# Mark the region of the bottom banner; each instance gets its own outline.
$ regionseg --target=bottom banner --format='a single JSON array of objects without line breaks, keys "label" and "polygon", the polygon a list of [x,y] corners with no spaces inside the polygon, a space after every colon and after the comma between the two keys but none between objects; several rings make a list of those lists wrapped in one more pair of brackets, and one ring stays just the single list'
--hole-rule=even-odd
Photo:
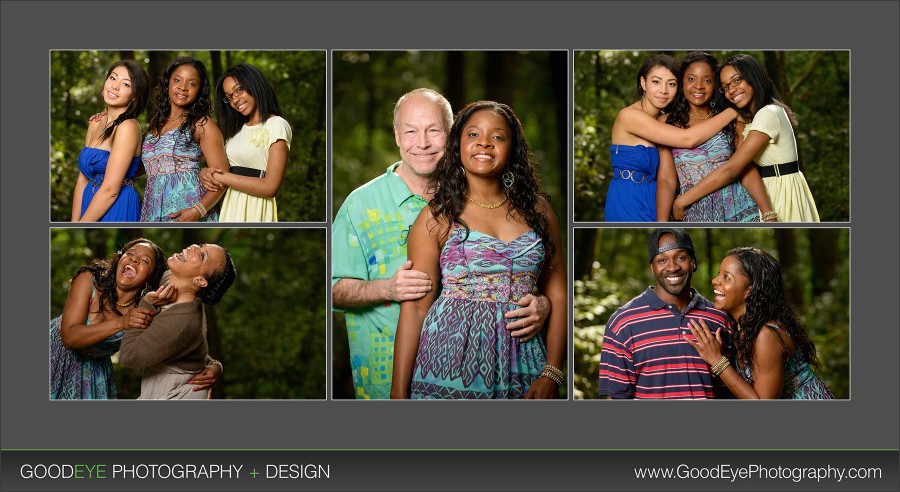
[{"label": "bottom banner", "polygon": [[821,450],[787,451],[678,450],[662,451],[608,450],[140,450],[3,450],[0,454],[2,491],[191,491],[331,491],[335,490],[386,491],[577,491],[622,490],[636,491],[711,490],[817,491],[821,490],[898,491],[898,450]]}]

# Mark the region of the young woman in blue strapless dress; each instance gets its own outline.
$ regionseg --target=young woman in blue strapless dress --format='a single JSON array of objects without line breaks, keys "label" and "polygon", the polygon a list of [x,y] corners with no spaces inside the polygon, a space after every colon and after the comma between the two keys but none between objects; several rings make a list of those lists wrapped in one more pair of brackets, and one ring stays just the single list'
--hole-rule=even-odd
[{"label": "young woman in blue strapless dress", "polygon": [[[539,188],[522,125],[510,107],[493,101],[478,101],[459,111],[447,140],[447,150],[434,173],[435,193],[428,207],[424,208],[409,231],[408,256],[415,267],[443,283],[439,298],[435,288],[420,299],[402,302],[395,342],[391,397],[399,399],[487,399],[556,398],[565,379],[567,281],[563,255],[556,250],[560,244],[559,226],[548,200]],[[522,342],[511,336],[504,314],[519,307],[517,302],[536,288],[550,299],[551,307],[545,343],[541,335]]]},{"label": "young woman in blue strapless dress", "polygon": [[145,222],[177,222],[216,221],[218,217],[216,206],[224,192],[218,191],[207,192],[201,185],[199,176],[201,159],[205,159],[210,168],[228,171],[222,132],[210,116],[212,112],[211,86],[205,65],[193,57],[178,57],[162,72],[153,95],[154,103],[151,109],[147,132],[142,147],[142,157],[147,179],[140,219]]},{"label": "young woman in blue strapless dress", "polygon": [[122,60],[113,64],[108,71],[102,94],[106,108],[104,116],[89,121],[84,147],[79,156],[79,174],[74,191],[71,221],[76,222],[120,222],[137,221],[140,216],[140,199],[133,187],[132,180],[136,175],[140,166],[141,127],[137,119],[146,107],[149,96],[149,79],[145,70],[133,60]]},{"label": "young woman in blue strapless dress", "polygon": [[768,253],[756,248],[743,247],[730,250],[721,264],[718,276],[711,282],[715,290],[714,306],[728,313],[736,323],[737,329],[734,333],[734,345],[737,360],[731,361],[723,356],[720,334],[712,335],[703,321],[690,321],[689,326],[698,341],[687,339],[710,366],[712,373],[720,378],[738,399],[834,399],[833,395],[815,372],[818,363],[815,346],[811,335],[787,300],[782,273],[778,261]]},{"label": "young woman in blue strapless dress", "polygon": [[642,65],[637,76],[637,89],[638,101],[619,111],[613,126],[610,151],[612,170],[612,178],[607,192],[604,220],[608,222],[652,222],[657,220],[656,196],[659,155],[658,145],[680,148],[692,148],[708,140],[737,116],[737,111],[729,109],[689,128],[677,128],[658,120],[663,111],[674,101],[678,87],[679,71],[673,58],[667,55],[652,55]]}]

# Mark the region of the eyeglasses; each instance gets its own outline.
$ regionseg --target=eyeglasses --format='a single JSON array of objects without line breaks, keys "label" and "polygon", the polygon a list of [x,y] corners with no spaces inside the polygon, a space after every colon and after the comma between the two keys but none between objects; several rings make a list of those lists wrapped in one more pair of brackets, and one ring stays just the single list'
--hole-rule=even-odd
[{"label": "eyeglasses", "polygon": [[737,75],[726,83],[724,83],[720,86],[719,91],[724,94],[730,90],[730,89],[735,88],[743,81],[743,77],[741,75]]},{"label": "eyeglasses", "polygon": [[245,92],[241,85],[238,85],[234,87],[232,94],[225,94],[223,100],[225,103],[229,103],[233,102],[234,98],[238,97]]}]

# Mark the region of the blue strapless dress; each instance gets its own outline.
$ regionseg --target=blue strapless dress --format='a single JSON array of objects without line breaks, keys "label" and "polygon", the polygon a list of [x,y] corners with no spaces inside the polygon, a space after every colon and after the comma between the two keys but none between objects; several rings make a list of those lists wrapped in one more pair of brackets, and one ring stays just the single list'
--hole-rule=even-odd
[{"label": "blue strapless dress", "polygon": [[608,222],[656,222],[656,177],[659,165],[659,152],[657,148],[642,146],[612,145],[610,149],[613,174],[607,193],[604,219]]},{"label": "blue strapless dress", "polygon": [[[140,220],[140,199],[132,184],[141,162],[140,156],[136,156],[132,160],[127,171],[121,190],[116,200],[104,216],[100,218],[98,222],[131,222]],[[89,181],[83,192],[81,212],[83,215],[103,181],[110,152],[105,150],[89,147],[84,147],[81,152],[78,161],[80,171]]]}]

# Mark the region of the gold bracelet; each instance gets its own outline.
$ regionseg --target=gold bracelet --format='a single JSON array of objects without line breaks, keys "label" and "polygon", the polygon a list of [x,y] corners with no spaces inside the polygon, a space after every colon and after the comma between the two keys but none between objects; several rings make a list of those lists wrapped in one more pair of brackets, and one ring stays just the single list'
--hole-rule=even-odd
[{"label": "gold bracelet", "polygon": [[196,210],[197,210],[201,217],[201,218],[205,218],[207,216],[208,212],[204,205],[200,202],[199,201],[192,205],[192,207]]},{"label": "gold bracelet", "polygon": [[729,360],[725,356],[721,356],[723,357],[711,368],[710,372],[715,376],[719,376],[730,364]]},{"label": "gold bracelet", "polygon": [[545,365],[541,372],[540,377],[546,377],[558,384],[556,385],[562,386],[565,381],[565,376],[564,372],[560,369],[550,364],[545,364]]},{"label": "gold bracelet", "polygon": [[773,211],[762,213],[760,215],[760,220],[764,222],[773,221],[777,221],[778,217],[777,212]]}]

